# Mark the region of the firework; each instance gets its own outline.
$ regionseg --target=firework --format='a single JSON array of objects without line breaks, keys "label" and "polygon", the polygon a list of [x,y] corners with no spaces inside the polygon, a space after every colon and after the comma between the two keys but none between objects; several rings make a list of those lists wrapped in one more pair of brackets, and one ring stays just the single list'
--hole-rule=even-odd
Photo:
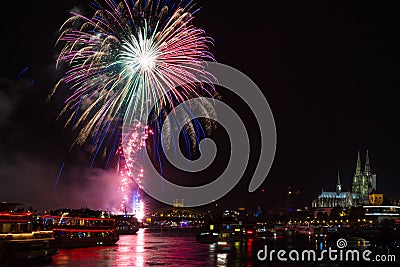
[{"label": "firework", "polygon": [[[191,3],[184,5],[184,1],[174,4],[167,1],[123,1],[119,3],[111,0],[104,0],[104,4],[94,3],[95,12],[91,18],[72,12],[72,17],[67,20],[60,29],[61,34],[58,40],[65,43],[56,64],[64,62],[68,65],[68,70],[55,86],[49,98],[61,84],[67,85],[72,92],[65,102],[65,106],[60,115],[69,110],[75,110],[80,106],[83,111],[77,119],[74,111],[65,124],[73,123],[73,128],[80,128],[78,136],[74,143],[83,144],[89,136],[94,138],[93,144],[101,145],[106,134],[130,114],[129,121],[137,120],[146,125],[146,116],[154,107],[156,114],[164,106],[169,106],[187,99],[188,95],[197,95],[196,85],[203,84],[195,77],[204,76],[212,78],[202,67],[204,60],[214,60],[208,48],[212,41],[203,31],[192,24],[193,16]],[[184,84],[178,91],[174,84]]]},{"label": "firework", "polygon": [[135,191],[133,198],[133,204],[132,202],[133,208],[133,212],[140,223],[141,222],[142,222],[145,215],[145,206],[139,189]]},{"label": "firework", "polygon": [[[173,137],[174,133],[182,133],[187,145],[188,151],[196,152],[198,143],[202,139],[210,135],[217,125],[215,121],[208,118],[217,118],[216,112],[210,100],[203,98],[201,104],[192,105],[188,106],[183,103],[184,107],[179,114],[175,113],[172,106],[166,107],[165,106],[161,107],[158,114],[152,113],[150,117],[150,124],[154,133],[152,142],[147,143],[149,147],[160,146],[161,143],[164,144],[163,149],[166,150],[176,147],[177,144],[173,143],[174,138]],[[214,92],[213,99],[220,99],[220,95],[215,91]],[[183,125],[182,125],[182,117],[184,121],[190,121]],[[188,97],[191,98],[196,98],[195,94]],[[162,128],[168,129],[162,134]],[[194,118],[193,113],[196,113],[198,118]],[[169,115],[170,119],[166,121],[166,120]]]},{"label": "firework", "polygon": [[142,179],[144,175],[144,171],[140,164],[138,154],[142,152],[145,147],[146,142],[149,133],[153,133],[146,128],[148,127],[142,127],[141,123],[137,123],[135,129],[131,131],[121,143],[124,143],[124,146],[121,145],[117,152],[117,156],[119,157],[118,168],[118,174],[120,178],[120,185],[118,189],[122,196],[120,207],[120,211],[127,212],[127,206],[129,206],[129,198],[131,195],[132,188],[132,184],[135,180],[139,191],[142,187]]},{"label": "firework", "polygon": [[[119,163],[120,191],[122,198],[120,208],[125,212],[131,195],[133,181],[137,182],[139,191],[144,173],[138,155],[145,150],[146,141],[150,132],[148,126],[149,114],[153,113],[157,119],[167,108],[168,112],[184,101],[199,94],[199,88],[211,96],[215,93],[213,86],[204,86],[203,80],[213,80],[213,76],[204,70],[204,60],[214,61],[213,55],[208,51],[212,41],[203,30],[193,25],[194,8],[191,2],[181,1],[174,3],[168,0],[136,0],[123,0],[119,2],[112,0],[92,3],[95,10],[92,16],[88,17],[72,12],[72,16],[62,25],[58,42],[64,45],[57,60],[57,66],[64,65],[66,72],[49,95],[49,100],[59,87],[66,87],[70,91],[60,114],[70,113],[65,125],[72,124],[74,129],[79,129],[78,135],[73,144],[82,144],[92,137],[93,155],[97,155],[101,146],[113,145],[108,156],[113,155],[118,146]],[[121,138],[121,122],[126,122],[130,128],[127,135]],[[191,139],[195,138],[195,126],[189,124],[186,129]],[[144,208],[142,201],[139,206],[141,214]],[[179,89],[174,86],[180,84]],[[107,136],[109,141],[105,142]]]}]

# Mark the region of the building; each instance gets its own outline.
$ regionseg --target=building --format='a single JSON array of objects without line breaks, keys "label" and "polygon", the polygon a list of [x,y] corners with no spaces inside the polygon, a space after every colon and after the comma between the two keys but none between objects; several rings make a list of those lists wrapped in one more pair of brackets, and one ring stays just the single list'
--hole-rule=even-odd
[{"label": "building", "polygon": [[376,175],[372,173],[369,160],[368,149],[366,155],[366,159],[363,173],[361,167],[360,152],[358,152],[356,167],[356,171],[353,177],[352,188],[352,193],[358,196],[356,200],[356,204],[365,205],[369,204],[369,194],[374,190],[376,190]]},{"label": "building", "polygon": [[372,191],[369,195],[369,204],[373,206],[381,206],[383,203],[383,193],[377,190],[372,190]]},{"label": "building", "polygon": [[315,199],[312,202],[312,207],[315,208],[323,208],[344,207],[349,207],[354,205],[354,198],[357,196],[352,195],[352,193],[347,191],[343,192],[339,174],[339,170],[338,173],[336,187],[336,191],[326,191],[322,190],[321,194]]},{"label": "building", "polygon": [[323,208],[346,207],[354,206],[359,205],[367,205],[371,202],[369,197],[371,192],[376,191],[376,175],[372,173],[370,165],[368,152],[367,150],[365,164],[363,172],[361,166],[361,161],[360,152],[358,152],[357,159],[356,168],[352,183],[352,187],[351,191],[343,191],[339,175],[339,171],[337,177],[336,190],[332,191],[326,191],[322,190],[321,194],[315,199],[312,202],[312,208]]}]

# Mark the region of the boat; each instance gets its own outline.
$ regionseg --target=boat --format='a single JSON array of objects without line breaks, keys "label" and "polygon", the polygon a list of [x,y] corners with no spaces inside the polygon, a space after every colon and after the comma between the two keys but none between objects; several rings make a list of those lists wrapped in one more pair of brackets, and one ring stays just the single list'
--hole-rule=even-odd
[{"label": "boat", "polygon": [[[370,241],[365,239],[361,237],[355,236],[348,236],[344,239],[346,246],[345,244],[346,249],[353,249],[360,250],[364,250],[370,246],[371,245]],[[340,245],[339,241],[337,241],[336,245],[337,247],[339,243]],[[342,248],[341,246],[340,248]]]},{"label": "boat", "polygon": [[243,241],[244,237],[242,233],[238,232],[223,230],[221,231],[215,231],[203,232],[199,233],[196,237],[196,240],[200,243],[211,243],[226,242],[230,242]]},{"label": "boat", "polygon": [[294,228],[296,232],[303,235],[310,236],[315,235],[315,229],[314,225],[306,224],[308,225],[298,225]]},{"label": "boat", "polygon": [[273,225],[273,228],[271,228],[271,232],[272,232],[274,238],[279,238],[284,237],[287,230],[285,224],[281,223],[277,223]]},{"label": "boat", "polygon": [[54,237],[58,248],[65,248],[86,247],[108,245],[114,245],[119,240],[119,236],[116,230],[116,220],[113,218],[87,217],[82,217],[68,216],[68,213],[63,213],[62,216],[43,215],[42,220],[45,228],[52,231]]},{"label": "boat", "polygon": [[42,231],[38,228],[34,218],[35,214],[34,212],[21,210],[14,211],[16,206],[21,204],[15,203],[4,203],[0,203],[0,266],[21,265],[32,263],[40,263],[46,261],[50,261],[52,256],[58,253],[55,243],[55,240],[52,236],[52,231]]},{"label": "boat", "polygon": [[135,215],[129,214],[126,214],[122,215],[115,215],[111,216],[116,220],[116,232],[120,235],[125,235],[136,234],[139,229],[139,223]]},{"label": "boat", "polygon": [[230,221],[222,221],[218,222],[214,222],[209,224],[204,227],[196,237],[197,242],[202,243],[210,243],[227,242],[231,242],[242,241],[245,237],[245,230],[242,225],[236,222]]},{"label": "boat", "polygon": [[270,227],[265,223],[256,223],[255,229],[256,237],[259,238],[271,238],[275,235],[274,234]]}]

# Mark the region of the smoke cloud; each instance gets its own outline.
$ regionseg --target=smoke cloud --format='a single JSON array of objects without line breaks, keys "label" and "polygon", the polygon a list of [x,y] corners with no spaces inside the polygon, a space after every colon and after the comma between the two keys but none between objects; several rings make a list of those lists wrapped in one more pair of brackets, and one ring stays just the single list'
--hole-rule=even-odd
[{"label": "smoke cloud", "polygon": [[16,108],[19,100],[19,93],[22,86],[16,82],[4,79],[0,79],[0,127],[3,127],[10,123],[9,119],[11,115]]},{"label": "smoke cloud", "polygon": [[120,199],[118,192],[118,181],[115,170],[105,170],[97,168],[81,168],[65,165],[61,174],[57,185],[55,185],[59,171],[61,166],[57,166],[53,163],[47,162],[31,155],[22,155],[7,163],[0,163],[0,175],[1,179],[0,194],[2,201],[13,202],[30,205],[40,210],[53,209],[62,207],[73,208],[88,207],[92,209],[111,210],[118,206]]}]

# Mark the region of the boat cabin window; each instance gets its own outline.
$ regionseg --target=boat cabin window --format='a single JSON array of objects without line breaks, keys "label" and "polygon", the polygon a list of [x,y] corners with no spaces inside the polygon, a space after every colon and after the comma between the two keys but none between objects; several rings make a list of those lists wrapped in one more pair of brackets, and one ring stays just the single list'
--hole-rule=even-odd
[{"label": "boat cabin window", "polygon": [[11,233],[23,233],[32,232],[32,225],[27,223],[14,223],[10,222],[12,223],[1,223],[0,226],[0,233],[4,234]]}]

